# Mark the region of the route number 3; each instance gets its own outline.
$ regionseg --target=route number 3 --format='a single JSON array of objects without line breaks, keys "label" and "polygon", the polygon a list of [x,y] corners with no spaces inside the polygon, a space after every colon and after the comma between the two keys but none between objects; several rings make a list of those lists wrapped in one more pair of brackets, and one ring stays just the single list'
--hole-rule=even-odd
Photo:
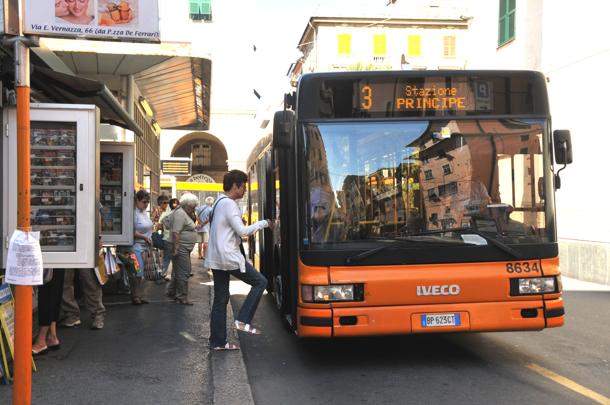
[{"label": "route number 3", "polygon": [[370,110],[372,106],[372,88],[368,85],[364,85],[366,86],[363,86],[361,91],[363,94],[363,98],[364,102],[361,103],[361,107],[366,110]]},{"label": "route number 3", "polygon": [[506,271],[509,273],[520,273],[539,272],[539,267],[537,262],[513,262],[506,264]]}]

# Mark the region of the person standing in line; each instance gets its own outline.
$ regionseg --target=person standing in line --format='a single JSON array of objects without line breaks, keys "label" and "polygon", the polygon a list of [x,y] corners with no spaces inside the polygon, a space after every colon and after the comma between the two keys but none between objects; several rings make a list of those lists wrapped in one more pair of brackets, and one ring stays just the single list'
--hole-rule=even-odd
[{"label": "person standing in line", "polygon": [[180,207],[173,212],[170,219],[171,229],[171,236],[173,252],[172,259],[172,279],[168,291],[175,292],[175,302],[184,305],[194,305],[188,298],[188,280],[191,273],[191,259],[190,255],[198,239],[195,222],[196,222],[195,210],[199,202],[196,196],[190,193],[185,193],[180,200]]},{"label": "person standing in line", "polygon": [[[162,264],[165,281],[171,281],[171,277],[168,273],[169,269],[169,265],[171,261],[173,253],[173,247],[171,239],[171,232],[170,228],[163,225],[164,219],[172,213],[179,204],[179,200],[176,198],[171,198],[165,212],[162,213],[159,219],[160,226],[163,232],[163,239],[165,242],[165,248],[163,252],[163,259]],[[168,296],[175,298],[175,288],[171,295],[168,291]]]},{"label": "person standing in line", "polygon": [[214,198],[210,196],[205,198],[205,205],[198,207],[197,213],[198,231],[200,238],[198,249],[199,259],[204,259],[206,255],[208,242],[209,238],[209,214],[211,211],[211,207],[214,202]]},{"label": "person standing in line", "polygon": [[[105,308],[103,304],[103,293],[102,288],[95,274],[95,270],[91,268],[85,268],[83,269],[65,269],[63,284],[63,290],[61,306],[62,318],[59,326],[66,327],[73,327],[81,324],[80,315],[80,308],[75,296],[75,278],[77,274],[85,300],[85,304],[90,314],[91,318],[90,328],[94,330],[99,330],[104,328]],[[99,216],[98,217],[98,229],[102,230],[101,221],[103,208],[102,204],[98,203]],[[98,238],[98,251],[102,249],[101,234]]]},{"label": "person standing in line", "polygon": [[46,284],[38,286],[38,310],[39,332],[32,346],[32,355],[36,356],[45,354],[50,350],[60,350],[60,342],[57,333],[57,322],[59,317],[62,295],[64,276],[64,269],[53,269],[53,275],[51,280]]},{"label": "person standing in line", "polygon": [[[169,196],[162,194],[157,199],[157,207],[155,207],[151,216],[151,219],[154,225],[154,232],[163,234],[163,226],[161,222],[161,217],[168,211],[169,205]],[[165,245],[161,252],[162,260],[162,274],[167,282],[167,266],[165,266],[166,259],[169,264],[171,257],[166,258],[166,247]],[[156,282],[163,284],[163,279]]]},{"label": "person standing in line", "polygon": [[150,194],[145,190],[141,190],[136,193],[134,216],[134,242],[132,249],[136,256],[141,271],[137,274],[129,274],[132,299],[132,304],[136,305],[149,304],[149,300],[142,298],[142,286],[145,268],[142,253],[147,250],[152,246],[152,239],[153,223],[146,210],[150,202]]},{"label": "person standing in line", "polygon": [[155,231],[161,229],[160,218],[167,209],[169,205],[169,196],[162,194],[157,199],[157,205],[152,212],[151,217],[152,222],[155,226]]},{"label": "person standing in line", "polygon": [[180,204],[179,199],[175,198],[171,198],[169,202],[169,206],[170,210],[173,210],[177,208]]},{"label": "person standing in line", "polygon": [[99,330],[104,328],[105,309],[103,302],[103,295],[102,288],[98,281],[94,269],[86,268],[81,269],[65,269],[65,276],[63,282],[63,294],[61,308],[63,314],[63,318],[59,325],[63,327],[73,327],[81,324],[80,315],[80,308],[75,296],[75,277],[78,273],[78,278],[81,285],[86,307],[90,313],[91,317],[91,323],[90,328],[94,330]]},{"label": "person standing in line", "polygon": [[249,226],[244,226],[241,213],[236,201],[242,198],[246,191],[247,176],[243,171],[233,170],[225,174],[223,181],[223,189],[226,193],[218,198],[210,214],[210,236],[207,255],[205,259],[205,266],[212,269],[214,284],[214,299],[211,311],[210,336],[210,347],[214,350],[239,350],[237,346],[227,342],[226,319],[226,307],[230,299],[229,282],[232,275],[252,286],[236,318],[235,326],[238,330],[254,334],[260,334],[260,330],[252,326],[251,322],[267,284],[266,278],[260,273],[247,261],[240,248],[242,236],[250,235],[262,229],[274,226],[270,220],[261,220]]}]

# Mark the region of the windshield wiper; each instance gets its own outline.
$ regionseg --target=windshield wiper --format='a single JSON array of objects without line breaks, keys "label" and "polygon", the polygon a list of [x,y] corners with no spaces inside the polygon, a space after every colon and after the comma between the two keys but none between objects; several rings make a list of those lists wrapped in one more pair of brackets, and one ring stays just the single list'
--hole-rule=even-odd
[{"label": "windshield wiper", "polygon": [[346,264],[351,264],[355,263],[395,245],[410,245],[414,243],[418,243],[433,244],[439,246],[455,245],[457,242],[434,240],[423,240],[412,238],[407,237],[403,237],[399,239],[377,238],[371,238],[371,240],[385,242],[386,244],[376,248],[371,249],[349,257],[345,260]]},{"label": "windshield wiper", "polygon": [[518,259],[521,259],[521,254],[517,251],[506,244],[491,236],[472,228],[468,227],[462,227],[458,228],[452,228],[440,230],[428,231],[420,232],[409,236],[427,235],[447,233],[453,232],[457,233],[462,234],[470,233],[475,234],[481,237],[490,244],[503,251]]}]

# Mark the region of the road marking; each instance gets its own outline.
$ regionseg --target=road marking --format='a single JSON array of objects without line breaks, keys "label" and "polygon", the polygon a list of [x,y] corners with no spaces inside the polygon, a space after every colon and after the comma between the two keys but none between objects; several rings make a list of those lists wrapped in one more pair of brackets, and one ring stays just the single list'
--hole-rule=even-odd
[{"label": "road marking", "polygon": [[186,339],[192,342],[196,342],[197,340],[191,335],[187,332],[184,331],[180,332],[181,337],[182,336]]},{"label": "road marking", "polygon": [[561,385],[593,400],[598,403],[606,405],[610,405],[610,398],[589,389],[573,381],[536,364],[527,364],[526,367],[535,372]]}]

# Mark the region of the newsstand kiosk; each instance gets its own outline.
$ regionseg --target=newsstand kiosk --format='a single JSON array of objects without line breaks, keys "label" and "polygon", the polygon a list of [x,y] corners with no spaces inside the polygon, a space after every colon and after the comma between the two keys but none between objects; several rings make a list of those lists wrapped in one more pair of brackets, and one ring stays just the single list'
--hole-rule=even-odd
[{"label": "newsstand kiosk", "polygon": [[[55,104],[42,104],[32,103],[30,116],[31,124],[31,226],[33,231],[39,231],[44,268],[92,268],[96,266],[99,229],[100,222],[104,244],[131,244],[133,240],[133,197],[134,155],[133,143],[100,142],[99,135],[100,117],[98,108],[93,105]],[[6,268],[8,242],[17,225],[17,145],[16,108],[3,108],[2,171],[2,267]]]}]

